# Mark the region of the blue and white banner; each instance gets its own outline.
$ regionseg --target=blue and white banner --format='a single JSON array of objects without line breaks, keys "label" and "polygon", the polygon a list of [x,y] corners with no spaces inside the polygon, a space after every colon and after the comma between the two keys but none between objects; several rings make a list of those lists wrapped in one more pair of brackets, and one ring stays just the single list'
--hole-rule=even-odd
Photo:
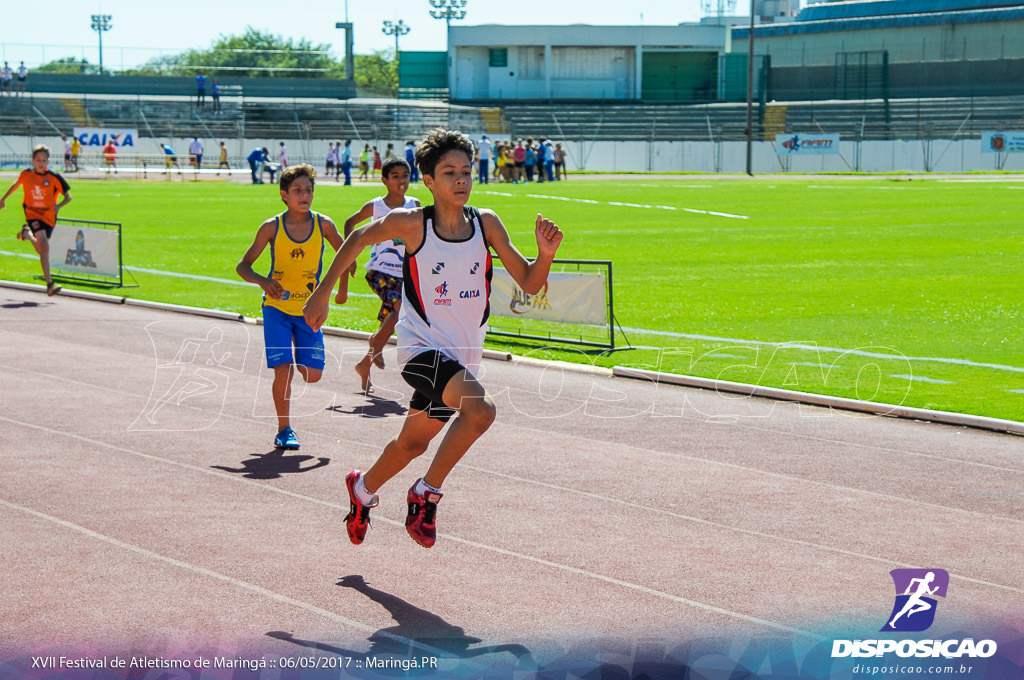
[{"label": "blue and white banner", "polygon": [[1011,153],[1024,152],[1024,131],[1014,131],[1012,132],[983,132],[981,137],[982,145],[982,152],[987,153]]},{"label": "blue and white banner", "polygon": [[789,134],[776,134],[775,146],[777,155],[818,155],[839,154],[840,134]]},{"label": "blue and white banner", "polygon": [[82,146],[88,150],[92,147],[102,149],[108,142],[112,141],[115,147],[135,147],[135,142],[138,138],[138,129],[116,128],[84,128],[74,127],[73,132],[74,137],[78,139]]}]

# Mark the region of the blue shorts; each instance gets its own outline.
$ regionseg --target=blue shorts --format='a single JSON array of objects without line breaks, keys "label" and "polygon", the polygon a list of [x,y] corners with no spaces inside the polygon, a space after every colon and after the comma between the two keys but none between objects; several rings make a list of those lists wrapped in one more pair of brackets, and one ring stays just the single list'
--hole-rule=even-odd
[{"label": "blue shorts", "polygon": [[325,365],[325,351],[322,331],[313,331],[302,316],[289,315],[274,307],[264,305],[263,310],[264,328],[267,362],[267,367],[272,368],[278,365],[295,363],[314,369],[322,370]]}]

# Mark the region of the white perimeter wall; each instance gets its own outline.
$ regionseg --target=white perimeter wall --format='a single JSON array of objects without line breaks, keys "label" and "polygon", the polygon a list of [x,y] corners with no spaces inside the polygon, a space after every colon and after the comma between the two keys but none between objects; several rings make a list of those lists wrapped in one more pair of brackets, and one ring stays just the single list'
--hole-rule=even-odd
[{"label": "white perimeter wall", "polygon": [[[1024,172],[1024,153],[1000,155],[982,152],[980,139],[958,141],[934,140],[929,143],[918,140],[840,142],[840,154],[823,156],[778,157],[771,142],[755,142],[752,146],[752,168],[755,173],[797,172],[802,173],[833,172],[940,172],[949,173],[1002,170]],[[742,142],[582,142],[562,140],[569,169],[605,172],[668,172],[741,173],[746,171],[746,144]],[[328,143],[338,140],[225,139],[232,167],[248,167],[245,158],[253,148],[267,146],[272,161],[276,163],[280,141],[286,142],[290,163],[308,161],[322,172]],[[5,161],[14,159],[20,167],[28,167],[31,147],[41,143],[51,147],[51,168],[59,172],[63,165],[63,143],[59,137],[25,137],[3,136],[0,140],[0,155]],[[119,156],[125,163],[132,154],[161,156],[157,139],[139,138],[133,150],[119,149]],[[216,166],[219,156],[219,139],[202,139],[205,147],[204,166]],[[352,140],[353,162],[358,173],[358,154],[366,143],[376,145],[382,156],[389,140]],[[190,138],[168,140],[181,160],[187,160]],[[397,154],[404,157],[405,140],[393,140]],[[99,154],[100,150],[83,149],[83,153]]]}]

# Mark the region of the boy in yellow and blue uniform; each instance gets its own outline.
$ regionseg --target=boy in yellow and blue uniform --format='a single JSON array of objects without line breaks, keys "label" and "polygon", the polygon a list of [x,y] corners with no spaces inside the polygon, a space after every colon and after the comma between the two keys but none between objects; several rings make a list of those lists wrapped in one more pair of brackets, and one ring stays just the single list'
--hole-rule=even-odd
[{"label": "boy in yellow and blue uniform", "polygon": [[[311,210],[316,173],[312,165],[302,164],[287,168],[279,177],[280,196],[287,207],[286,211],[265,221],[258,230],[254,241],[235,269],[242,279],[259,285],[264,290],[263,309],[267,365],[275,372],[272,389],[279,431],[274,441],[276,447],[293,450],[299,448],[299,442],[291,427],[289,403],[294,366],[308,384],[320,381],[325,363],[323,331],[311,329],[303,317],[303,306],[320,280],[325,240],[337,251],[343,242],[333,221],[326,216]],[[271,252],[271,267],[268,276],[257,275],[252,266],[269,245]]]}]

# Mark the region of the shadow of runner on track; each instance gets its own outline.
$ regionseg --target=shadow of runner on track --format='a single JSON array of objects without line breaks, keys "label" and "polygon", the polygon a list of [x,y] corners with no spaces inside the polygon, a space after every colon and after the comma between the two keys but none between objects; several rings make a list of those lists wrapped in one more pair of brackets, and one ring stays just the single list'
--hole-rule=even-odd
[{"label": "shadow of runner on track", "polygon": [[[266,454],[250,454],[254,457],[240,462],[241,468],[232,468],[215,464],[210,467],[233,473],[240,474],[249,479],[276,479],[285,474],[305,473],[329,464],[330,458],[317,458],[307,455],[285,455],[285,449],[276,448]],[[302,467],[303,462],[311,460],[317,460],[314,464],[306,467]]]},{"label": "shadow of runner on track", "polygon": [[332,406],[325,409],[343,415],[359,416],[365,418],[383,418],[391,416],[403,416],[408,412],[406,408],[396,401],[371,395],[365,395],[370,403],[351,407],[339,405]]},{"label": "shadow of runner on track", "polygon": [[[392,658],[398,660],[422,658],[425,654],[443,654],[444,658],[465,660],[486,655],[508,652],[516,658],[516,670],[525,671],[536,670],[536,663],[531,653],[525,646],[517,644],[492,645],[473,648],[482,639],[466,635],[464,629],[449,623],[437,615],[417,607],[398,597],[369,585],[361,575],[350,575],[342,578],[337,585],[355,590],[384,607],[399,625],[379,630],[366,639],[372,644],[369,650],[358,652],[322,643],[297,639],[289,633],[276,631],[267,633],[269,637],[346,657],[362,659],[367,656],[377,660]],[[395,667],[396,675],[408,675],[407,671]]]}]

